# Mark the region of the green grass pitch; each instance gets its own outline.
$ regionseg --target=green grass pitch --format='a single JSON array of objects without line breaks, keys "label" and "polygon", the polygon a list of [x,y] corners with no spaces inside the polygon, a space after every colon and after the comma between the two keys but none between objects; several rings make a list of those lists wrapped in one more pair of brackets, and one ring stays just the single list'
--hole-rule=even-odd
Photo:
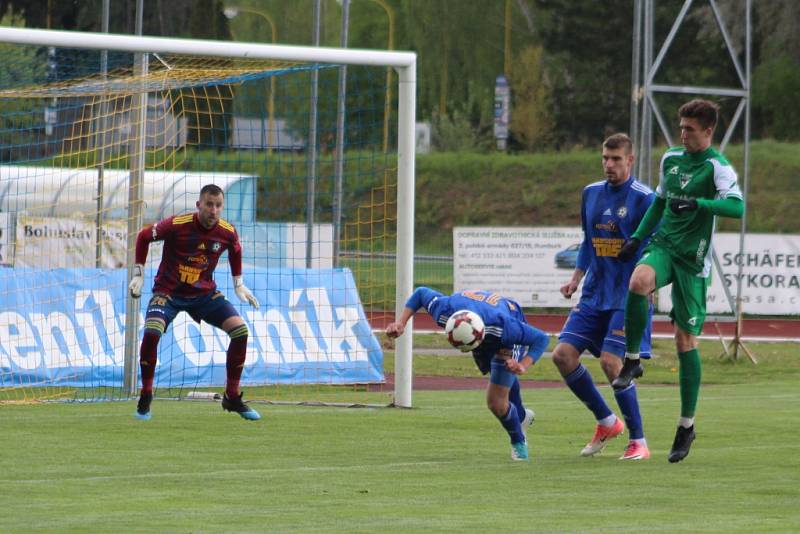
[{"label": "green grass pitch", "polygon": [[[222,411],[217,402],[154,401],[151,422],[133,419],[134,401],[78,405],[0,406],[2,512],[0,532],[434,532],[797,532],[800,528],[800,390],[795,380],[776,381],[705,386],[701,395],[695,444],[688,459],[676,465],[666,462],[678,411],[678,390],[669,384],[639,387],[645,427],[653,458],[633,464],[617,460],[626,442],[622,437],[613,441],[599,458],[580,458],[577,453],[593,433],[594,420],[566,388],[525,388],[524,398],[538,415],[529,435],[532,459],[529,463],[512,463],[506,435],[486,409],[482,391],[416,392],[414,410],[258,406],[264,419],[251,423]],[[601,388],[616,409],[609,387]]]}]

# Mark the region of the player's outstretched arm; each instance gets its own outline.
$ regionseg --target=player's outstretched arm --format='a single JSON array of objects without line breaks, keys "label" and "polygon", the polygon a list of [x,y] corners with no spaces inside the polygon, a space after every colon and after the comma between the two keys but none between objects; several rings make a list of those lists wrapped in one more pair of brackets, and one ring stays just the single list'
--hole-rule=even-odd
[{"label": "player's outstretched arm", "polygon": [[405,307],[399,318],[394,322],[388,324],[385,330],[386,334],[389,338],[396,338],[400,336],[404,333],[406,325],[415,312],[412,308]]},{"label": "player's outstretched arm", "polygon": [[729,197],[722,199],[698,199],[697,202],[699,208],[711,211],[714,215],[732,218],[742,218],[744,211],[744,202],[739,197]]},{"label": "player's outstretched arm", "polygon": [[259,309],[260,305],[257,299],[248,287],[245,285],[241,275],[233,277],[234,286],[234,290],[237,296],[242,302],[246,302],[256,309]]},{"label": "player's outstretched arm", "polygon": [[405,329],[407,323],[417,310],[424,308],[435,299],[444,297],[442,293],[420,285],[407,300],[403,311],[396,321],[387,325],[385,332],[389,338],[396,338],[402,335]]}]

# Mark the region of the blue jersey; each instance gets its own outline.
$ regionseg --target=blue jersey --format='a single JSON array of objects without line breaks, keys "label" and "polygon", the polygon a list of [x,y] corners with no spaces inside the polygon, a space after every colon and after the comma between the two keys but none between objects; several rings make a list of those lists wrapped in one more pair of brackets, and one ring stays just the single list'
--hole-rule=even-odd
[{"label": "blue jersey", "polygon": [[629,280],[640,254],[625,264],[616,257],[624,242],[629,239],[636,230],[645,213],[654,200],[654,193],[646,186],[631,177],[623,184],[614,187],[606,181],[592,183],[584,188],[582,197],[581,216],[582,227],[584,234],[577,261],[577,267],[586,273],[582,289],[581,302],[599,310],[624,309]]},{"label": "blue jersey", "polygon": [[464,309],[477,313],[484,320],[484,342],[473,352],[477,361],[480,352],[490,358],[501,348],[513,349],[516,345],[526,347],[527,355],[537,361],[548,344],[549,340],[547,334],[527,324],[524,314],[518,303],[491,292],[478,290],[461,292],[448,296],[426,287],[418,287],[404,306],[415,311],[424,308],[439,325],[444,327],[450,316],[457,311]]}]

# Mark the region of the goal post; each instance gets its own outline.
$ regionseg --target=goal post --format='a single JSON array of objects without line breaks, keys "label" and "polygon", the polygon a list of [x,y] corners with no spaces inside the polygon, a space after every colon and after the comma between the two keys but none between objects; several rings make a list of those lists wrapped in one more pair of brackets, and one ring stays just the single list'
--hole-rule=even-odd
[{"label": "goal post", "polygon": [[[342,350],[344,355],[333,367],[348,367],[354,353],[352,331],[331,345],[327,332],[339,335],[348,320],[378,319],[381,325],[399,313],[413,288],[416,57],[415,53],[276,45],[10,28],[0,28],[0,45],[6,53],[19,46],[30,60],[42,51],[78,50],[145,57],[143,70],[83,67],[74,73],[32,74],[33,84],[17,79],[0,82],[0,127],[8,148],[0,159],[0,197],[2,246],[17,255],[3,264],[6,275],[0,282],[0,400],[103,400],[116,397],[103,391],[122,391],[120,399],[135,393],[142,306],[126,295],[136,229],[158,217],[192,211],[201,184],[218,181],[226,193],[225,218],[231,209],[242,215],[242,245],[266,250],[279,241],[281,254],[258,256],[244,274],[258,294],[290,277],[296,283],[313,277],[286,259],[294,253],[315,254],[313,280],[301,291],[290,284],[279,289],[294,309],[257,314],[240,307],[250,326],[253,346],[259,346],[258,364],[284,357],[283,335],[299,335],[290,359],[306,364],[304,368],[266,368],[261,379],[265,386],[280,385],[285,376],[299,374],[303,385],[336,370],[323,369],[326,354]],[[280,176],[300,166],[309,144],[320,141],[291,134],[291,120],[273,117],[273,109],[301,112],[323,104],[323,97],[312,103],[302,87],[304,73],[343,66],[364,67],[364,80],[378,79],[368,70],[393,68],[397,73],[396,153],[376,154],[371,144],[371,108],[383,111],[382,90],[364,81],[364,93],[354,95],[359,114],[344,139],[353,156],[346,155],[346,172],[370,178],[345,192],[352,201],[332,248],[383,257],[394,256],[394,262],[368,265],[363,271],[392,270],[390,280],[379,283],[363,276],[355,262],[341,269],[323,242],[302,241],[308,237],[332,234],[327,211],[312,228],[289,212],[296,184],[264,179],[273,171]],[[166,396],[184,397],[189,390],[218,384],[225,371],[218,358],[227,340],[184,321],[174,337],[189,336],[201,359],[217,358],[218,365],[186,371],[177,361],[158,361],[169,368],[164,376],[193,376],[194,383],[168,384]],[[89,267],[62,269],[53,252],[66,250],[77,234],[92,240],[92,231],[82,232],[87,220],[96,221],[97,251],[112,246],[99,238],[123,242],[125,265],[95,269],[93,253]],[[395,342],[394,383],[390,403],[404,408],[412,405],[412,328]],[[108,350],[112,339],[109,383],[97,372],[82,385],[95,391],[87,398],[63,393],[77,387],[61,368],[47,368],[48,357],[73,365],[79,360],[91,368],[101,359],[92,350]],[[36,283],[69,285],[78,270],[92,281],[74,292],[86,307],[74,316],[35,307],[52,293]],[[46,258],[26,265],[20,241],[20,222],[39,216],[47,235],[65,239],[56,249],[41,248]],[[261,116],[244,142],[233,110],[240,106],[252,112],[269,92],[269,117]],[[126,302],[100,302],[90,296],[100,279]],[[205,153],[225,171],[194,171],[197,163],[190,155]],[[234,303],[223,256],[214,279]],[[88,321],[101,322],[102,341],[76,330]],[[146,284],[150,284],[161,253],[151,246]],[[274,88],[258,85],[266,79],[287,80],[277,103]],[[335,307],[328,299],[342,298],[347,305],[359,300],[357,311]],[[14,382],[23,359],[30,370],[25,380]],[[31,307],[30,317],[19,319],[14,306]],[[20,387],[33,391],[21,399],[7,392]],[[303,305],[314,321],[294,320]],[[264,215],[285,214],[287,220],[264,220]],[[113,314],[124,315],[125,325],[115,324]],[[18,285],[24,276],[36,290]],[[74,53],[74,63],[92,62]],[[311,212],[328,208],[317,205],[305,206]],[[247,94],[259,96],[251,103],[243,103]],[[40,149],[22,148],[27,139]],[[298,242],[288,242],[288,234],[301,236]],[[84,205],[99,206],[89,214]],[[314,293],[327,287],[329,295]],[[65,346],[74,337],[75,348]]]}]

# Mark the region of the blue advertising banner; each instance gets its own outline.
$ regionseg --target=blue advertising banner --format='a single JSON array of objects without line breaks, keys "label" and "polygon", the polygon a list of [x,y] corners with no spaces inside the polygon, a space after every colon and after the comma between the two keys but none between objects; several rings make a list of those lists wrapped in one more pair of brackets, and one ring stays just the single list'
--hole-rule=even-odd
[{"label": "blue advertising banner", "polygon": [[[258,311],[241,302],[234,296],[228,265],[219,265],[215,277],[220,289],[239,310],[250,330],[242,384],[339,384],[383,381],[383,354],[363,311],[351,272],[347,269],[303,269],[246,267],[244,280],[259,300],[261,306]],[[125,270],[73,269],[34,270],[5,268],[0,271],[0,369],[4,383],[49,386],[121,386],[122,374],[127,282]],[[159,342],[156,387],[220,386],[224,384],[227,334],[205,323],[197,324],[186,313],[180,313]],[[146,291],[141,298],[142,322],[150,294]],[[146,274],[147,283],[151,283],[154,272]]]}]

